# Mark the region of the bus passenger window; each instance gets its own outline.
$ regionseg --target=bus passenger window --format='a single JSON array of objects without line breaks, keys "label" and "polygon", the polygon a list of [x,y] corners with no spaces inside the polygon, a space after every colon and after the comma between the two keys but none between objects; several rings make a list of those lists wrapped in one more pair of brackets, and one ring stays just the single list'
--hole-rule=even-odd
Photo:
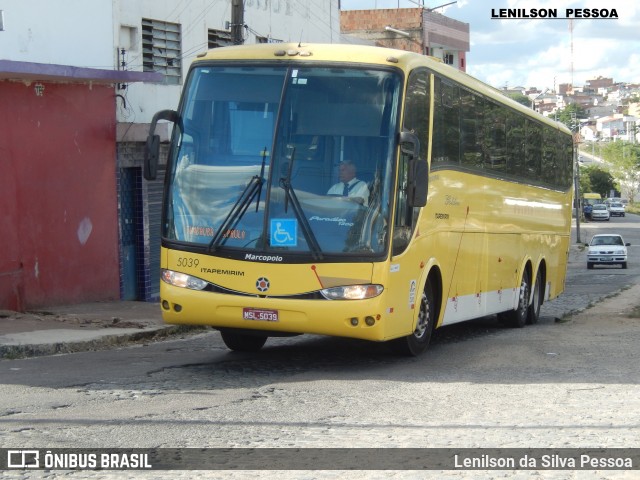
[{"label": "bus passenger window", "polygon": [[524,166],[524,150],[525,138],[524,119],[512,112],[508,114],[507,121],[507,171],[510,175],[517,178],[523,176]]},{"label": "bus passenger window", "polygon": [[542,130],[541,125],[536,122],[527,119],[526,124],[525,160],[525,171],[523,172],[525,177],[532,180],[536,180],[540,177],[541,158],[542,154],[541,150],[542,134]]},{"label": "bus passenger window", "polygon": [[482,167],[481,131],[483,124],[482,109],[484,101],[481,97],[465,90],[461,90],[460,104],[461,104],[460,114],[461,128],[461,159],[462,165],[472,169],[477,169]]}]

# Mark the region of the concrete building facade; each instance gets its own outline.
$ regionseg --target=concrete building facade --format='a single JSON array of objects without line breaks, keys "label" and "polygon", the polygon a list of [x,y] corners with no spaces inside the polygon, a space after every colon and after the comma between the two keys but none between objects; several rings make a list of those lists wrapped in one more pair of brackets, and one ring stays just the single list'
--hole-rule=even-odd
[{"label": "concrete building facade", "polygon": [[462,71],[466,71],[466,54],[470,49],[470,41],[469,24],[461,22],[426,8],[400,8],[396,9],[354,10],[340,12],[340,21],[342,33],[350,35],[371,43],[375,45],[405,50],[432,56]]}]

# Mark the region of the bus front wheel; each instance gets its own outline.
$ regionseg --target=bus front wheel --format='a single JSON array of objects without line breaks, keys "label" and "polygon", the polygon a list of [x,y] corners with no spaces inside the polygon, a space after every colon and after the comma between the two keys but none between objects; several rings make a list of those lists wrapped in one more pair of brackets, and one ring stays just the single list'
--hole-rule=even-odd
[{"label": "bus front wheel", "polygon": [[417,323],[414,332],[410,335],[390,341],[389,345],[394,352],[406,356],[416,356],[422,353],[427,347],[429,343],[434,329],[435,317],[435,301],[433,289],[428,281],[421,296],[420,309],[418,315]]},{"label": "bus front wheel", "polygon": [[260,350],[264,345],[268,337],[264,335],[240,333],[238,331],[228,330],[221,330],[220,332],[223,341],[228,348],[234,351],[245,352],[255,352]]}]

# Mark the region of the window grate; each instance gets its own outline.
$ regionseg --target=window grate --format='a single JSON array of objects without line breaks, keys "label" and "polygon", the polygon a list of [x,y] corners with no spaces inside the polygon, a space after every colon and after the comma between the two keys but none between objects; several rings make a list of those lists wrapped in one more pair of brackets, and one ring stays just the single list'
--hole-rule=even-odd
[{"label": "window grate", "polygon": [[230,31],[222,30],[218,30],[208,29],[208,47],[209,49],[222,47],[234,45]]},{"label": "window grate", "polygon": [[142,18],[142,25],[143,71],[159,72],[165,74],[165,84],[180,84],[182,79],[181,62],[181,29],[179,24],[165,22]]}]

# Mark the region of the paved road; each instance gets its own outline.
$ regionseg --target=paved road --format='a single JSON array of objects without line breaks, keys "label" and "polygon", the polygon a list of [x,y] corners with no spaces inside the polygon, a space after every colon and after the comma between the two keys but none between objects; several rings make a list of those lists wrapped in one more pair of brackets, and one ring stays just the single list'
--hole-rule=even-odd
[{"label": "paved road", "polygon": [[[583,224],[581,235],[586,240],[601,230],[620,231],[633,245],[628,269],[606,268],[587,270],[583,252],[575,248],[571,256],[567,294],[545,305],[540,323],[523,329],[503,328],[492,317],[440,330],[427,354],[417,358],[397,358],[380,345],[345,339],[310,336],[270,340],[259,354],[238,354],[227,350],[216,332],[129,348],[0,362],[0,444],[16,448],[151,447],[276,447],[307,448],[312,447],[547,448],[640,447],[640,371],[637,367],[638,319],[618,316],[617,303],[598,300],[637,282],[640,267],[640,231],[637,217],[630,216],[599,224]],[[637,471],[568,471],[446,471],[432,472],[393,471],[389,472],[204,472],[204,478],[336,478],[589,478],[637,478]],[[51,472],[44,474],[45,478],[121,478],[121,474],[104,472]],[[192,471],[131,475],[127,478],[192,478]],[[568,321],[555,321],[570,311],[579,310],[591,302],[600,305]],[[41,478],[37,472],[13,472],[9,478]],[[640,297],[640,287],[626,290],[627,297]]]},{"label": "paved road", "polygon": [[[581,222],[579,236],[575,229],[572,234],[573,245],[570,258],[565,292],[557,299],[542,306],[541,315],[545,316],[562,318],[566,314],[581,310],[620,290],[639,283],[640,275],[640,216],[629,214],[624,217],[614,217],[609,221]],[[586,250],[579,247],[578,238],[583,244],[588,242],[594,234],[609,232],[619,233],[632,245],[628,248],[629,256],[628,269],[624,270],[617,266],[609,267],[597,267],[592,270],[587,270],[586,263]]]}]

